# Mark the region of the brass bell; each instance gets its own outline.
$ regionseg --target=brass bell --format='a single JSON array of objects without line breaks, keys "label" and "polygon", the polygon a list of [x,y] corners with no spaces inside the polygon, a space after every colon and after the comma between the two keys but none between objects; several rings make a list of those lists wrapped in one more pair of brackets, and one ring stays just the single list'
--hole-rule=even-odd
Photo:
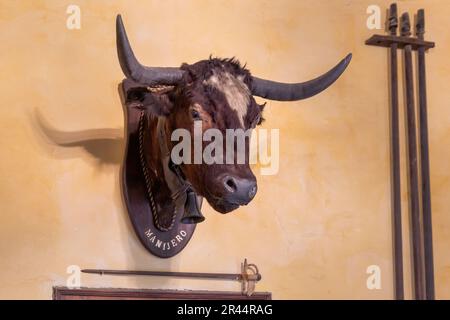
[{"label": "brass bell", "polygon": [[181,219],[181,223],[186,224],[196,224],[204,221],[206,219],[205,218],[200,211],[199,207],[198,206],[197,197],[195,193],[190,189],[186,192],[186,200],[185,204],[183,217]]}]

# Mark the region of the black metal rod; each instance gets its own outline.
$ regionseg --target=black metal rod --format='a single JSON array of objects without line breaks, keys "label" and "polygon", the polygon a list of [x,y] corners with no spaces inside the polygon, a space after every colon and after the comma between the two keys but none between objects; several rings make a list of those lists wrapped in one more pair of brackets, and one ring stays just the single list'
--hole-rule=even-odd
[{"label": "black metal rod", "polygon": [[[394,245],[393,245],[395,289],[395,298],[398,300],[404,300],[403,258],[402,231],[401,193],[400,174],[399,120],[398,103],[398,82],[397,43],[392,43],[390,49],[390,93],[391,97],[390,101],[391,109],[391,146],[392,154],[391,163],[392,177],[392,191],[393,205],[392,209],[393,219],[393,235]],[[392,4],[390,8],[389,21],[389,29],[392,36],[396,35],[398,26],[397,9],[397,4]]]},{"label": "black metal rod", "polygon": [[[420,216],[418,179],[417,145],[416,138],[416,125],[414,99],[413,67],[412,58],[412,49],[410,45],[404,47],[405,67],[406,106],[407,124],[408,161],[409,177],[409,188],[412,240],[413,262],[414,290],[414,296],[416,300],[424,300],[423,252],[422,248]],[[408,12],[402,15],[402,36],[410,36],[410,25]]]},{"label": "black metal rod", "polygon": [[[425,47],[418,48],[418,72],[419,108],[420,145],[422,189],[422,203],[423,225],[425,268],[426,300],[435,300],[434,273],[432,230],[431,193],[430,188],[429,150],[428,137],[427,103],[426,82],[425,53]],[[417,14],[416,32],[419,39],[423,40],[425,31],[424,10],[420,9]]]},{"label": "black metal rod", "polygon": [[[158,271],[141,271],[119,270],[114,270],[92,269],[83,269],[82,272],[87,273],[103,275],[126,275],[149,276],[176,277],[179,278],[193,278],[229,280],[240,281],[244,280],[242,274],[211,273],[180,272]],[[261,278],[261,274],[256,274],[256,279],[258,282]]]}]

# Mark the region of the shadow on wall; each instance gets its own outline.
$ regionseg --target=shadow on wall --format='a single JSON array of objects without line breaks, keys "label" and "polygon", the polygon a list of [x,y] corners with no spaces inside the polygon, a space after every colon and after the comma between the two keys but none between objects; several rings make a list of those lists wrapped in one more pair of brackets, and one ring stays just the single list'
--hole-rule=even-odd
[{"label": "shadow on wall", "polygon": [[[122,161],[124,146],[123,129],[96,129],[76,131],[62,131],[52,126],[46,121],[38,110],[35,110],[34,115],[36,123],[48,144],[53,148],[52,154],[62,158],[70,158],[77,157],[79,151],[75,148],[81,147],[94,158],[99,165],[120,165]],[[58,148],[53,147],[61,147],[63,152],[58,152]]]},{"label": "shadow on wall", "polygon": [[[81,158],[95,166],[97,170],[103,173],[114,175],[114,196],[112,200],[123,214],[117,219],[124,220],[124,229],[119,232],[123,242],[128,244],[127,254],[128,258],[124,263],[127,269],[153,269],[169,270],[171,266],[171,261],[155,257],[148,253],[141,244],[134,231],[123,200],[121,167],[125,150],[124,129],[96,129],[76,131],[63,131],[51,125],[38,110],[34,109],[30,117],[30,121],[33,127],[33,131],[39,136],[39,144],[52,158],[63,159]],[[127,285],[131,282],[137,287],[164,287],[169,280],[165,278],[150,278],[142,279],[142,277],[138,279],[128,278]],[[110,283],[113,279],[102,280],[98,275],[82,275],[87,278],[93,279],[93,283]],[[109,265],[101,267],[108,269],[120,268],[118,266]],[[80,266],[84,268],[94,268],[99,266]]]}]

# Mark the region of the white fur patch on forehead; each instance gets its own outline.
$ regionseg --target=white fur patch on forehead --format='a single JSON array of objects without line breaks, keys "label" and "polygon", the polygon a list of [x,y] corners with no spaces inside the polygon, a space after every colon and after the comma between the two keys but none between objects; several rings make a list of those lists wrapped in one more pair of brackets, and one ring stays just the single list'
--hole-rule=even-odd
[{"label": "white fur patch on forehead", "polygon": [[243,81],[243,76],[236,77],[228,72],[223,72],[218,70],[214,70],[212,75],[209,79],[204,81],[204,83],[213,87],[220,91],[224,94],[229,105],[231,109],[236,111],[239,120],[242,127],[244,127],[244,119],[247,113],[248,107],[250,100],[250,91],[246,84]]}]

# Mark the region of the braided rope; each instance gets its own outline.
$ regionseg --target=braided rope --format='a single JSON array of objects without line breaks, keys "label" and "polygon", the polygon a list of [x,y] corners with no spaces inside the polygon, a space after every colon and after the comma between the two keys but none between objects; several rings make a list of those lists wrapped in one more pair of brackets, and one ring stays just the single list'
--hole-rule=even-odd
[{"label": "braided rope", "polygon": [[176,210],[174,210],[171,223],[169,227],[162,227],[160,224],[153,195],[151,188],[151,186],[153,183],[149,175],[148,170],[145,159],[143,144],[144,132],[144,121],[145,111],[141,110],[139,122],[139,153],[141,166],[145,180],[147,195],[150,201],[152,214],[153,216],[154,222],[157,228],[162,231],[168,231],[172,229],[174,225],[176,216]]},{"label": "braided rope", "polygon": [[149,87],[147,87],[147,89],[149,92],[156,93],[160,93],[167,92],[173,89],[175,87],[172,85],[168,85],[156,84]]}]

